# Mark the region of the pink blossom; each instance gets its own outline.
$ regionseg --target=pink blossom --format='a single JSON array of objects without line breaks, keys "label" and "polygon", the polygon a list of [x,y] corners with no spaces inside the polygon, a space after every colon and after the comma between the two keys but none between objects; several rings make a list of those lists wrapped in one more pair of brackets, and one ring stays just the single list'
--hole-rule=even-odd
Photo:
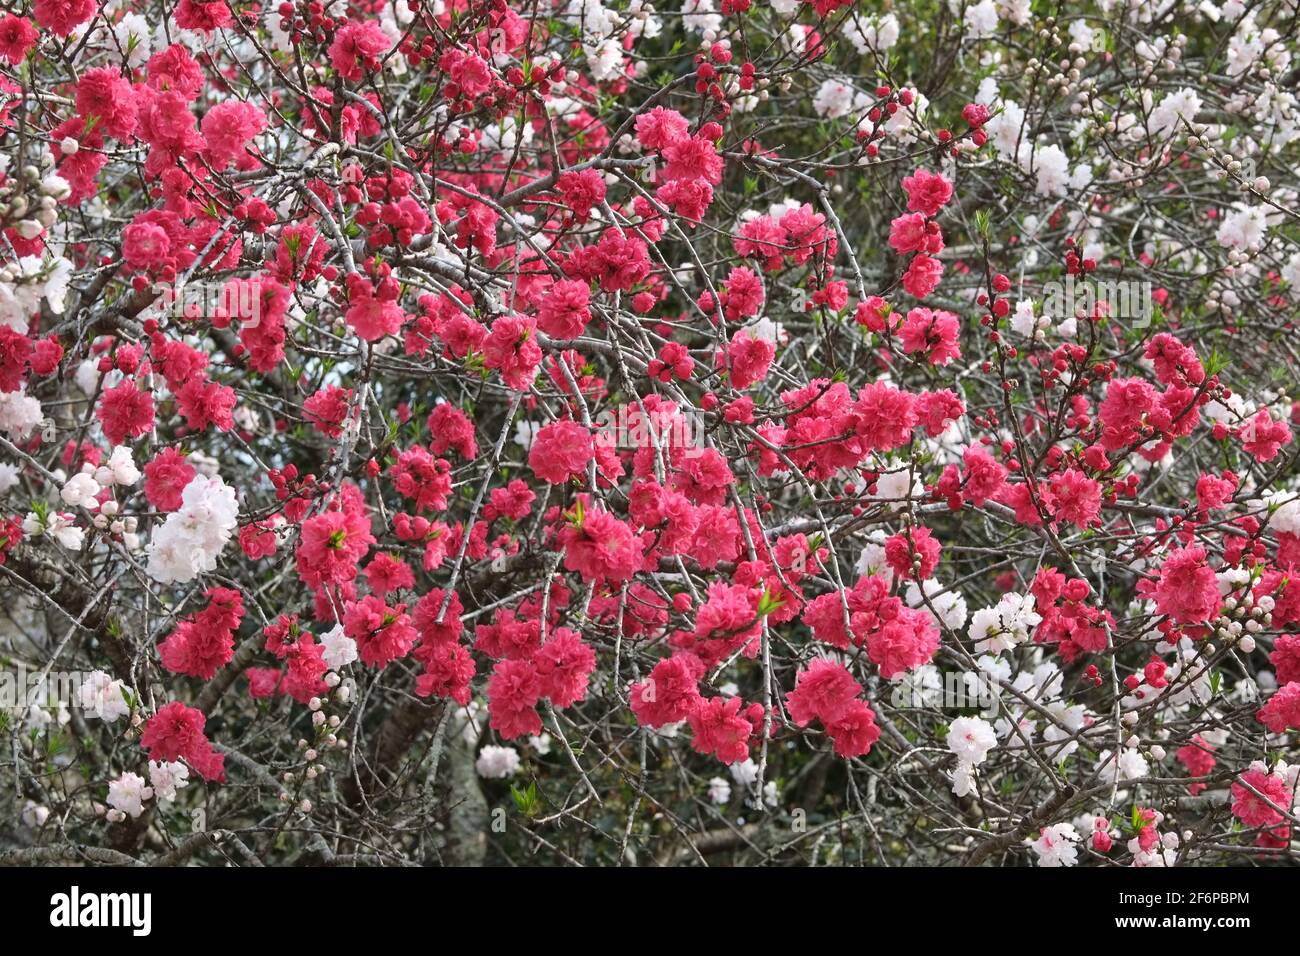
[{"label": "pink blossom", "polygon": [[1198,546],[1172,550],[1160,564],[1158,580],[1154,592],[1158,613],[1169,615],[1180,624],[1200,624],[1209,622],[1220,610],[1222,602],[1214,572],[1206,562],[1206,551]]},{"label": "pink blossom", "polygon": [[904,179],[902,183],[908,197],[908,209],[929,216],[936,216],[951,198],[953,193],[952,186],[942,174],[932,173],[919,167],[914,173]]},{"label": "pink blossom", "polygon": [[588,429],[579,423],[568,420],[560,420],[548,424],[540,430],[529,453],[529,464],[535,474],[544,480],[553,484],[564,484],[571,478],[581,476],[586,470],[587,465],[594,457],[594,446]]}]

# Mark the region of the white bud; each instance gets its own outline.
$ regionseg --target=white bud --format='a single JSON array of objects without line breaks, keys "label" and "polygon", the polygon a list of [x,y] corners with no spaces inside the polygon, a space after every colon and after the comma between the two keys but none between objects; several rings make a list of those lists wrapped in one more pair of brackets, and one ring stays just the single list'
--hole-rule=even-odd
[{"label": "white bud", "polygon": [[42,191],[51,202],[60,201],[68,198],[72,192],[72,188],[66,179],[56,174],[47,176],[43,181],[41,187]]}]

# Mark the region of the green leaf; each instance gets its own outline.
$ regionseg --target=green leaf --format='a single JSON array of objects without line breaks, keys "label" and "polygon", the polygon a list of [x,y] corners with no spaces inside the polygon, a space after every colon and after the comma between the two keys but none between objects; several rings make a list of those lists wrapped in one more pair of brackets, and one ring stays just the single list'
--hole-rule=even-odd
[{"label": "green leaf", "polygon": [[757,612],[760,617],[764,617],[783,606],[785,602],[784,598],[774,595],[765,588],[758,604]]},{"label": "green leaf", "polygon": [[538,806],[536,782],[532,781],[524,791],[512,784],[510,788],[511,795],[519,812],[530,819],[536,813]]}]

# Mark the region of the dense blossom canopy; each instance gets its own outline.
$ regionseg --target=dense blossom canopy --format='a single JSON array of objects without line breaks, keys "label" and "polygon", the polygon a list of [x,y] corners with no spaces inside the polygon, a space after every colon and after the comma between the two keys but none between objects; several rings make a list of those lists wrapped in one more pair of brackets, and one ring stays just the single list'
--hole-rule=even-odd
[{"label": "dense blossom canopy", "polygon": [[223,863],[758,863],[1213,864],[1294,854],[1300,723],[1300,353],[1300,112],[1294,0],[1125,2],[745,0],[18,0],[0,19],[0,651],[11,696],[0,703],[0,858]]}]

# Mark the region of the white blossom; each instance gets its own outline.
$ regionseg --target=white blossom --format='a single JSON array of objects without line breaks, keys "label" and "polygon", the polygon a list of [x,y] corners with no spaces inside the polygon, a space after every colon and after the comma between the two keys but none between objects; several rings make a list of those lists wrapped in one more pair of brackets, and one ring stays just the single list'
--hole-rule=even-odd
[{"label": "white blossom", "polygon": [[60,496],[64,503],[72,507],[84,507],[88,510],[95,510],[98,505],[96,497],[102,489],[92,475],[85,472],[81,472],[72,476],[64,485],[60,492]]},{"label": "white blossom", "polygon": [[148,572],[156,580],[165,583],[190,581],[198,574],[215,570],[218,556],[229,541],[238,523],[236,502],[234,490],[226,486],[220,477],[210,478],[197,474],[183,489],[181,509],[168,515],[163,525],[155,531],[148,548]]},{"label": "white blossom", "polygon": [[1050,826],[1042,827],[1038,839],[1026,841],[1036,854],[1038,865],[1044,867],[1074,866],[1078,859],[1077,846],[1080,836],[1071,823],[1059,823]]},{"label": "white blossom", "polygon": [[996,653],[1009,650],[1029,640],[1031,630],[1043,620],[1034,609],[1035,597],[1012,592],[1003,596],[996,606],[977,610],[972,616],[968,634],[975,643],[977,653]]},{"label": "white blossom", "polygon": [[512,776],[519,771],[520,763],[519,755],[515,748],[495,745],[487,745],[482,748],[476,762],[476,771],[479,776],[489,779],[502,779]]},{"label": "white blossom", "polygon": [[991,725],[981,718],[975,717],[958,717],[950,724],[946,742],[949,749],[961,762],[976,766],[984,762],[989,752],[997,743],[997,738]]},{"label": "white blossom", "polygon": [[149,761],[150,782],[155,795],[159,801],[169,802],[175,799],[178,790],[188,786],[189,768],[181,761],[169,762]]},{"label": "white blossom", "polygon": [[336,624],[331,630],[322,636],[321,641],[323,649],[322,658],[328,667],[336,670],[356,661],[358,657],[358,647],[356,641],[344,633],[342,625]]},{"label": "white blossom", "polygon": [[152,790],[140,775],[130,772],[125,772],[117,779],[109,783],[107,802],[119,815],[119,820],[125,817],[137,818],[143,813],[143,803],[152,797]]},{"label": "white blossom", "polygon": [[40,401],[20,391],[13,392],[0,392],[0,431],[7,433],[10,437],[20,440],[26,439],[30,434],[43,420],[43,413]]},{"label": "white blossom", "polygon": [[81,709],[89,716],[111,722],[128,715],[130,711],[125,694],[125,686],[121,680],[113,679],[105,672],[97,670],[87,675],[80,687],[79,696]]},{"label": "white blossom", "polygon": [[106,487],[111,485],[128,486],[134,485],[141,478],[141,472],[135,465],[130,447],[121,445],[113,448],[108,459],[95,471],[95,480],[101,485]]}]

